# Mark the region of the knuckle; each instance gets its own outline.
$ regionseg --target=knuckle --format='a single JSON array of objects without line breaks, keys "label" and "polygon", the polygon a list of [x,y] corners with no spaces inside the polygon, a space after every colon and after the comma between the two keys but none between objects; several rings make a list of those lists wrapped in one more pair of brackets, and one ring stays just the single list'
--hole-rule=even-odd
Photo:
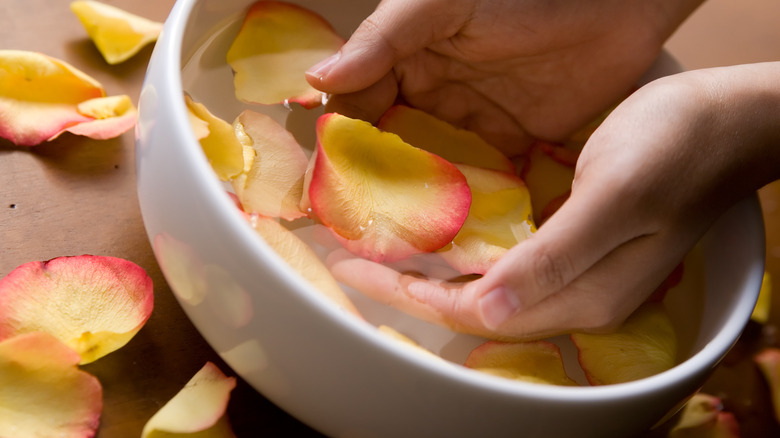
[{"label": "knuckle", "polygon": [[573,270],[572,264],[570,260],[564,256],[553,256],[547,253],[543,253],[535,257],[533,263],[533,282],[538,291],[557,291],[564,287],[570,280]]}]

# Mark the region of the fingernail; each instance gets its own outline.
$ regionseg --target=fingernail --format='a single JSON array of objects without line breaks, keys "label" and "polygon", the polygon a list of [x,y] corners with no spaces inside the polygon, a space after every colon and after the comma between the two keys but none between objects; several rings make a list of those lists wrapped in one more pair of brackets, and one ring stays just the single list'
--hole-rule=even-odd
[{"label": "fingernail", "polygon": [[493,289],[480,298],[478,304],[483,322],[486,328],[493,330],[497,328],[514,314],[519,308],[520,300],[503,286]]},{"label": "fingernail", "polygon": [[338,52],[323,60],[316,64],[306,71],[307,75],[314,77],[320,80],[332,70],[333,66],[337,63],[340,58],[340,52]]}]

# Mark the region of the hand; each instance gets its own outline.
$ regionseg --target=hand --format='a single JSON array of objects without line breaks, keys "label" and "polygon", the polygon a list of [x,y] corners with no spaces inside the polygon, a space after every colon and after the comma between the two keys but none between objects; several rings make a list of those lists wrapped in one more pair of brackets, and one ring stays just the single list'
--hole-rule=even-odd
[{"label": "hand", "polygon": [[529,339],[576,331],[606,331],[618,325],[653,292],[722,212],[748,194],[780,176],[780,85],[780,62],[682,73],[647,84],[617,107],[586,143],[578,162],[571,197],[532,237],[512,248],[481,278],[470,282],[450,283],[406,275],[381,265],[341,255],[330,260],[336,278],[376,299],[422,318],[460,331],[494,338]]},{"label": "hand", "polygon": [[397,98],[461,127],[473,130],[510,156],[523,153],[533,138],[555,141],[564,139],[632,92],[637,80],[659,54],[662,44],[680,23],[702,0],[642,2],[638,4],[615,0],[599,0],[586,2],[521,0],[515,1],[483,0],[384,0],[373,14],[363,22],[338,54],[310,69],[307,79],[314,87],[333,94],[328,110],[374,122]]}]

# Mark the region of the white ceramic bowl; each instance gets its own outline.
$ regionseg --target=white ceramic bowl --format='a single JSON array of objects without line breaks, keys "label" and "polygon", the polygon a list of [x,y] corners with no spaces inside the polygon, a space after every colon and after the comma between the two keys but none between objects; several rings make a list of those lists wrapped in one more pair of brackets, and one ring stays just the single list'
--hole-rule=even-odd
[{"label": "white ceramic bowl", "polygon": [[[738,337],[755,303],[763,271],[763,227],[756,197],[737,205],[712,228],[702,243],[706,268],[706,296],[700,301],[701,322],[689,332],[691,351],[674,369],[636,382],[599,387],[555,387],[517,382],[485,375],[450,362],[433,360],[378,332],[373,325],[342,313],[310,287],[262,242],[236,211],[223,186],[213,174],[190,128],[182,95],[185,88],[226,121],[235,118],[232,84],[224,59],[224,42],[236,32],[236,21],[252,0],[179,0],[174,7],[154,51],[140,99],[136,153],[139,197],[145,225],[165,276],[187,314],[214,349],[240,375],[266,397],[302,421],[328,435],[343,437],[630,437],[649,429],[697,390]],[[456,362],[481,341],[421,322],[353,294],[357,304],[370,322],[391,324],[443,356]],[[346,36],[372,10],[376,2],[355,0],[297,0],[322,15]],[[282,119],[288,116],[283,112],[274,115]]]}]

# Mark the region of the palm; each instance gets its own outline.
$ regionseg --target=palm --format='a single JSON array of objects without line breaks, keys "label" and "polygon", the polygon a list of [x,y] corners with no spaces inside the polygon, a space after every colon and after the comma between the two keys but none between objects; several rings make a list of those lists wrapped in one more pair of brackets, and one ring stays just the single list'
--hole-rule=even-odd
[{"label": "palm", "polygon": [[[649,28],[639,24],[648,20],[648,12],[636,6],[607,0],[581,5],[577,2],[543,2],[525,1],[503,2],[494,0],[474,3],[469,1],[449,2],[439,9],[448,11],[434,16],[433,31],[417,36],[431,43],[404,54],[404,48],[391,47],[400,59],[392,65],[391,79],[368,84],[367,90],[335,97],[331,105],[336,110],[347,113],[358,107],[374,118],[397,98],[462,127],[474,130],[509,154],[522,153],[533,138],[561,140],[627,95],[658,54],[664,37],[671,30],[650,28],[644,35],[636,30]],[[608,15],[595,5],[611,9]],[[366,111],[366,106],[373,106],[372,111]]]}]

